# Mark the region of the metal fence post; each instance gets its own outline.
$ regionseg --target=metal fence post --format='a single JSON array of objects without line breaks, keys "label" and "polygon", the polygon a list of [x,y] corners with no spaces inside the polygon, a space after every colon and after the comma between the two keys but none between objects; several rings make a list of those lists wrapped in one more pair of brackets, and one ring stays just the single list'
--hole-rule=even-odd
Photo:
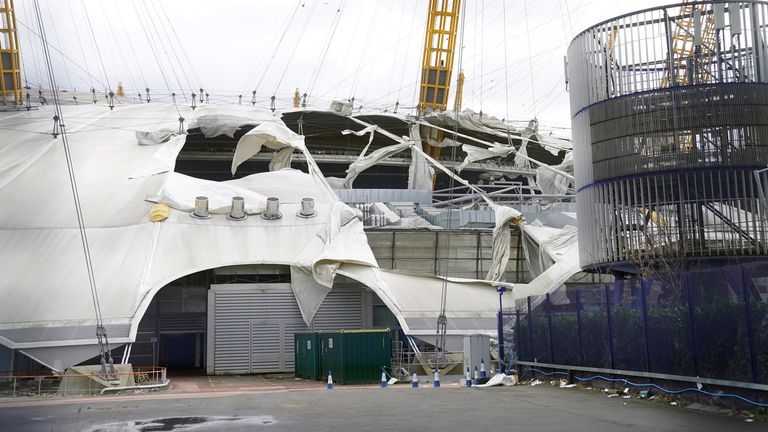
[{"label": "metal fence post", "polygon": [[576,289],[575,292],[576,321],[577,327],[577,336],[578,358],[580,366],[584,366],[583,350],[582,335],[582,328],[581,305],[581,301],[580,290]]},{"label": "metal fence post", "polygon": [[746,325],[749,351],[752,380],[753,383],[758,383],[759,379],[756,354],[754,343],[754,331],[751,310],[751,297],[749,289],[749,285],[745,277],[744,270],[744,266],[740,265],[739,267],[741,275],[743,299],[744,300],[745,316],[745,321]]},{"label": "metal fence post", "polygon": [[607,336],[608,340],[609,356],[610,368],[615,369],[614,353],[613,340],[612,320],[611,315],[612,314],[611,310],[610,285],[606,284],[604,288],[606,307]]},{"label": "metal fence post", "polygon": [[529,357],[529,361],[535,361],[535,358],[533,354],[533,350],[532,313],[532,305],[531,298],[529,295],[527,298],[527,309],[528,331],[528,343]]},{"label": "metal fence post", "polygon": [[546,310],[548,329],[548,339],[550,363],[556,363],[555,360],[553,343],[552,330],[551,302],[549,293],[547,293],[545,298],[546,304]]},{"label": "metal fence post", "polygon": [[687,273],[683,275],[681,282],[685,284],[688,312],[688,324],[690,337],[692,361],[693,360],[694,376],[700,376],[699,371],[698,358],[696,344],[696,338],[694,324],[695,321],[693,303],[693,294],[690,285],[689,276]]},{"label": "metal fence post", "polygon": [[640,281],[641,295],[641,299],[643,323],[645,350],[646,369],[649,373],[651,370],[651,360],[649,347],[648,326],[648,316],[646,284],[646,279],[641,277]]},{"label": "metal fence post", "polygon": [[515,309],[515,337],[516,341],[514,350],[518,354],[515,356],[519,359],[521,358],[520,345],[520,313],[519,309]]}]

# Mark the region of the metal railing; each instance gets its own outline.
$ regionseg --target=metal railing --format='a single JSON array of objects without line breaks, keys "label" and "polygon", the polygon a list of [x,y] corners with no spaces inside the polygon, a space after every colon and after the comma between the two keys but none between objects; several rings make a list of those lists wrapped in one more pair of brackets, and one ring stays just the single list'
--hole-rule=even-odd
[{"label": "metal railing", "polygon": [[[93,395],[98,394],[104,394],[105,389],[123,390],[162,387],[168,385],[167,371],[165,367],[133,367],[131,372],[117,372],[112,376],[107,377],[102,373],[86,374],[67,373],[59,374],[43,373],[39,374],[15,375],[13,371],[6,371],[0,372],[0,396],[25,397],[32,397],[79,394]],[[99,381],[110,383],[115,382],[120,382],[125,384],[120,386],[99,385]]]}]

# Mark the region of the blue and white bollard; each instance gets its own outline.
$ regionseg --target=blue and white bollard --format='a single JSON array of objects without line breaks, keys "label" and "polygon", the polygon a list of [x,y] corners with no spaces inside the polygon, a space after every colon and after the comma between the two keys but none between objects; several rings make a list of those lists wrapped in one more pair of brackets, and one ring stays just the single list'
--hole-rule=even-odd
[{"label": "blue and white bollard", "polygon": [[331,370],[328,371],[327,385],[327,389],[333,389],[333,382]]},{"label": "blue and white bollard", "polygon": [[388,384],[388,381],[386,376],[385,369],[383,366],[381,369],[381,375],[380,388],[386,388]]},{"label": "blue and white bollard", "polygon": [[433,384],[434,388],[440,388],[440,383],[438,370],[439,369],[435,368]]},{"label": "blue and white bollard", "polygon": [[485,360],[481,359],[480,370],[480,378],[486,378],[487,376],[487,374],[485,368],[484,361]]},{"label": "blue and white bollard", "polygon": [[412,377],[411,386],[413,388],[419,388],[419,384],[417,376],[418,375],[414,372]]},{"label": "blue and white bollard", "polygon": [[474,377],[473,384],[477,384],[478,383],[479,375],[478,369],[476,365],[474,368]]},{"label": "blue and white bollard", "polygon": [[465,387],[470,387],[472,386],[472,382],[470,374],[470,368],[468,367],[466,368]]}]

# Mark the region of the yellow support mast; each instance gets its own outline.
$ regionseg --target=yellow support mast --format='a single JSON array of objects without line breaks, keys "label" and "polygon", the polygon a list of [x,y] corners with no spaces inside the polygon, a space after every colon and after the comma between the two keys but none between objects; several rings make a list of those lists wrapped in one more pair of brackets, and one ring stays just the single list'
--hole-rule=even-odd
[{"label": "yellow support mast", "polygon": [[[440,112],[445,111],[448,102],[459,20],[461,0],[430,0],[422,62],[419,105],[419,117],[435,111]],[[434,147],[425,143],[432,139],[437,142],[442,141],[442,133],[430,128],[422,128],[423,150],[435,158],[440,158],[440,147]]]},{"label": "yellow support mast", "polygon": [[23,103],[22,96],[21,71],[18,37],[16,27],[16,21],[13,0],[0,0],[0,97],[3,105],[18,105]]}]

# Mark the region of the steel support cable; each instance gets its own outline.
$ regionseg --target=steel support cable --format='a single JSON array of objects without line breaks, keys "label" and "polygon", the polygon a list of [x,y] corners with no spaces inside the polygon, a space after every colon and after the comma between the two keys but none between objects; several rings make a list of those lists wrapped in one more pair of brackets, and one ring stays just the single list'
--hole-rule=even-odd
[{"label": "steel support cable", "polygon": [[[62,46],[61,40],[59,36],[57,28],[53,19],[53,14],[51,13],[50,4],[46,1],[46,6],[50,19],[50,26],[53,30],[53,33],[56,39],[56,43],[60,46]],[[74,89],[72,83],[71,76],[69,70],[65,61],[62,61],[62,63],[67,79],[70,89]]]},{"label": "steel support cable", "polygon": [[[376,65],[383,57],[382,55],[374,55],[371,65],[371,71],[367,74],[367,78],[364,90],[361,93],[361,100],[365,100],[366,104],[369,102],[367,100],[368,90],[375,71],[377,70]],[[369,29],[369,31],[378,33],[378,28],[374,27],[380,21],[374,18]],[[356,94],[358,90],[356,87],[355,92]],[[395,44],[396,48],[400,44]],[[366,43],[366,48],[368,45]]]},{"label": "steel support cable", "polygon": [[360,57],[354,79],[353,80],[351,89],[350,94],[350,98],[354,97],[357,89],[358,78],[362,68],[363,63],[365,59],[368,45],[373,28],[373,23],[375,20],[380,4],[381,0],[377,0],[373,13],[371,17],[371,23],[368,27],[366,34],[365,42],[363,44],[363,52]]},{"label": "steel support cable", "polygon": [[[138,58],[134,47],[133,40],[129,35],[127,30],[127,26],[125,24],[125,20],[119,20],[124,34],[127,41],[128,41],[128,45],[131,51],[131,54],[134,60],[137,60]],[[143,73],[143,68],[138,64],[139,77],[140,75],[143,87],[144,88],[148,87],[147,81]],[[117,1],[115,5],[117,8]],[[136,90],[140,90],[138,87]],[[186,101],[186,95],[185,98]]]},{"label": "steel support cable", "polygon": [[[405,4],[404,0],[401,6],[400,11],[400,15],[395,32],[395,34],[400,34],[404,20],[405,14]],[[389,78],[386,90],[387,94],[391,93],[392,83],[395,74],[389,74]],[[398,54],[400,50],[400,42],[398,41],[395,49],[394,56],[395,61],[399,60]]]},{"label": "steel support cable", "polygon": [[[136,6],[135,1],[131,1],[132,5],[147,40],[160,72],[167,89],[168,89],[169,93],[173,93],[169,84],[165,73],[162,67],[161,63],[152,43],[143,21],[141,20],[141,16]],[[176,102],[174,101],[173,103],[181,119],[182,116]]]},{"label": "steel support cable", "polygon": [[[324,93],[318,97],[320,98],[324,97],[340,86],[354,76],[357,71],[357,68],[356,70],[343,77],[342,79],[338,81]],[[397,42],[394,42],[379,53],[380,54],[387,52],[396,46]],[[407,35],[402,37],[397,41],[404,39],[410,39],[410,36]],[[362,67],[367,67],[369,63],[365,63]],[[417,29],[420,29],[424,25],[420,24]],[[418,76],[417,79],[418,82]]]},{"label": "steel support cable", "polygon": [[[413,31],[416,26],[416,19],[418,6],[418,2],[412,2],[413,4],[412,20],[408,36],[408,40],[412,40]],[[406,62],[403,61],[402,64],[399,82],[402,83],[404,79],[405,75],[406,66]],[[396,103],[400,104],[399,103],[402,87],[398,91]],[[417,88],[419,84],[418,78],[416,81]],[[409,51],[406,47],[406,53]],[[408,44],[405,45],[408,46]]]},{"label": "steel support cable", "polygon": [[[297,12],[301,6],[304,0],[298,0],[294,9],[282,24],[283,31],[278,40],[275,46],[269,61],[265,62],[262,71],[262,73],[256,85],[255,91],[258,92],[267,72],[279,49],[285,36],[290,28],[292,27],[293,21]],[[245,93],[259,68],[257,65],[253,70],[240,93],[241,95]],[[276,34],[268,46],[272,46],[277,38]]]},{"label": "steel support cable", "polygon": [[276,94],[285,76],[295,54],[302,40],[309,22],[310,21],[319,2],[319,0],[315,0],[309,12],[307,17],[304,22],[298,38],[293,48],[286,64],[282,72],[273,92],[273,96]]},{"label": "steel support cable", "polygon": [[[446,310],[447,306],[448,268],[448,257],[446,257],[443,263],[443,274],[441,290],[440,311],[437,321],[436,337],[437,341],[436,363],[438,363],[438,352],[445,352],[445,341],[447,330],[447,321]],[[459,35],[459,44],[457,60],[457,69],[461,70],[463,59],[464,36],[465,30],[466,8],[461,8],[460,26]],[[449,207],[448,212],[448,219],[446,247],[449,255],[450,255],[451,232],[453,223],[452,213],[454,208]],[[456,109],[454,113],[455,118],[454,129],[452,137],[455,141],[458,137],[459,112]],[[455,181],[453,176],[449,176],[449,200],[454,200]],[[456,146],[451,146],[451,163],[455,165],[456,157]],[[457,89],[459,78],[457,73]],[[461,0],[458,6],[461,7]]]},{"label": "steel support cable", "polygon": [[[158,18],[157,19],[163,32],[163,34],[167,40],[174,57],[178,65],[182,75],[187,85],[190,92],[194,89],[185,70],[184,66],[181,62],[177,53],[173,45],[173,41],[170,36],[165,26],[160,19],[160,15],[157,9],[156,4],[158,2],[150,2],[153,6],[154,11]],[[183,89],[177,77],[177,82],[179,82],[180,89],[184,90]],[[150,15],[150,19],[151,19],[154,27],[155,24]],[[172,64],[170,60],[168,62]],[[200,88],[205,88],[201,86]],[[184,94],[184,91],[181,93]],[[146,9],[146,2],[145,7]],[[167,56],[167,50],[166,53]]]},{"label": "steel support cable", "polygon": [[[37,75],[37,81],[41,87],[44,77],[39,61],[41,57],[38,52],[38,45],[34,43],[34,39],[28,34],[29,43],[33,48],[33,58],[35,67],[35,71]],[[34,10],[33,6],[29,6],[29,2],[22,2],[26,15],[33,19],[34,19]],[[39,35],[30,28],[25,25],[22,21],[17,19],[17,23],[25,27],[29,32],[33,34],[39,38]]]},{"label": "steel support cable", "polygon": [[129,80],[134,89],[137,89],[136,83],[129,67],[128,66],[127,61],[120,45],[114,31],[106,11],[104,7],[104,2],[99,2],[101,9],[102,15],[104,16],[105,22],[107,22],[109,31],[112,38],[115,44],[115,46],[120,55],[122,62],[125,71],[128,75]]},{"label": "steel support cable", "polygon": [[87,59],[83,45],[78,27],[75,23],[75,18],[73,10],[70,1],[66,2],[72,23],[75,24],[75,33],[78,43],[79,48],[83,59],[89,80],[90,87],[93,88],[93,79],[89,69]]},{"label": "steel support cable", "polygon": [[[185,91],[170,57],[169,57],[167,49],[163,41],[162,35],[160,33],[150,10],[146,3],[146,0],[142,0],[142,4],[146,13],[147,18],[149,19],[150,29],[154,31],[155,37],[160,50],[165,54],[165,58],[173,76],[176,81],[180,92],[184,95]],[[169,93],[174,93],[173,89],[169,87]],[[193,92],[193,88],[189,87],[190,94]]]},{"label": "steel support cable", "polygon": [[34,0],[34,8],[36,14],[42,42],[42,48],[47,68],[47,74],[51,87],[53,103],[55,115],[54,121],[58,122],[60,133],[67,165],[69,180],[72,192],[77,219],[79,232],[85,260],[92,300],[95,312],[97,327],[103,327],[103,321],[95,278],[81,204],[74,171],[74,167],[67,135],[63,114],[61,108],[50,54],[48,47],[46,35],[38,0]]},{"label": "steel support cable", "polygon": [[193,62],[191,60],[184,47],[184,45],[178,35],[173,24],[168,15],[163,5],[163,2],[157,2],[174,36],[177,43],[181,50],[182,54],[186,60],[191,71],[197,81],[199,88],[205,88],[203,82],[198,74]]},{"label": "steel support cable", "polygon": [[536,99],[533,68],[531,49],[530,36],[529,18],[527,6],[527,0],[524,0],[524,10],[526,29],[527,44],[529,64],[530,79],[532,100],[533,116],[535,120],[537,114],[536,103]]},{"label": "steel support cable", "polygon": [[[88,71],[80,66],[76,61],[69,57],[62,51],[55,46],[54,46],[49,42],[45,41],[46,45],[50,48],[59,53],[70,62],[79,69],[87,74],[89,78],[93,79],[99,84],[106,86],[98,77],[94,76]],[[17,19],[17,23],[28,30],[32,34],[42,41],[42,39],[39,33],[35,31],[23,22]],[[39,77],[38,79],[43,80],[43,77]]]},{"label": "steel support cable", "polygon": [[103,73],[107,88],[105,89],[108,91],[112,91],[112,87],[111,87],[101,54],[99,47],[88,12],[85,6],[84,0],[81,0],[81,2],[90,31],[94,44],[99,62]]},{"label": "steel support cable", "polygon": [[326,41],[325,47],[322,53],[318,64],[310,78],[310,82],[307,86],[306,91],[307,99],[311,96],[315,85],[319,77],[328,52],[333,42],[333,40],[341,18],[341,13],[345,7],[346,0],[340,0],[339,6],[338,6],[332,29]]}]

